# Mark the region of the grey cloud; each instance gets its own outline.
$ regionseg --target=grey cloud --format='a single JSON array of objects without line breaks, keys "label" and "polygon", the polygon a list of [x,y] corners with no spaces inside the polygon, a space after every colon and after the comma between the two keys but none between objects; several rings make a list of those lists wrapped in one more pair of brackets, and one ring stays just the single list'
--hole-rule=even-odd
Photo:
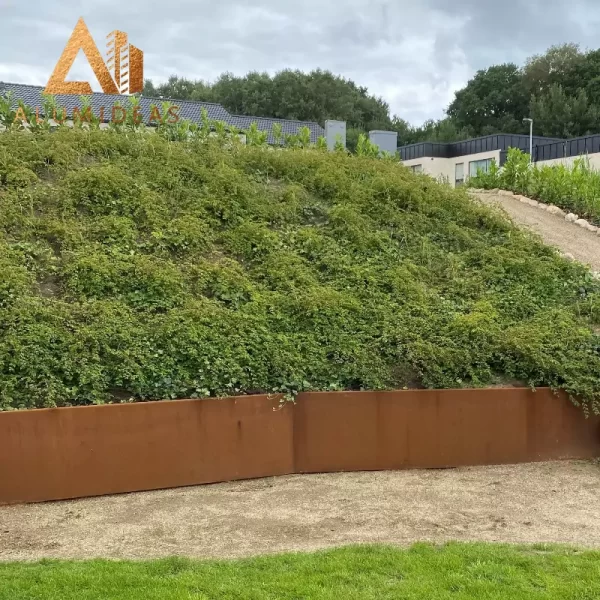
[{"label": "grey cloud", "polygon": [[415,123],[442,115],[455,90],[463,86],[475,70],[493,63],[511,61],[522,62],[526,56],[543,51],[551,44],[572,41],[591,46],[595,43],[591,21],[600,19],[600,8],[590,0],[574,0],[568,4],[557,0],[506,0],[501,5],[480,0],[424,0],[416,3],[405,0],[269,0],[173,0],[158,7],[143,0],[105,0],[87,1],[64,0],[59,5],[38,0],[20,4],[12,0],[0,0],[0,78],[42,84],[53,68],[78,17],[83,16],[98,44],[113,29],[127,30],[131,42],[145,51],[145,70],[148,77],[163,80],[172,74],[212,80],[225,70],[241,75],[250,70],[275,72],[284,68],[312,69],[319,67],[347,76],[389,101],[392,111]]},{"label": "grey cloud", "polygon": [[502,62],[514,62],[521,64],[529,56],[542,52],[552,45],[570,42],[578,43],[583,47],[597,47],[598,43],[596,32],[587,30],[586,22],[591,19],[600,20],[600,6],[596,0],[574,0],[567,2],[563,0],[505,0],[500,3],[489,3],[478,0],[455,0],[451,3],[444,0],[426,0],[428,8],[435,10],[450,17],[459,17],[463,21],[456,33],[457,43],[465,50],[469,65],[475,69],[484,68],[492,64]]}]

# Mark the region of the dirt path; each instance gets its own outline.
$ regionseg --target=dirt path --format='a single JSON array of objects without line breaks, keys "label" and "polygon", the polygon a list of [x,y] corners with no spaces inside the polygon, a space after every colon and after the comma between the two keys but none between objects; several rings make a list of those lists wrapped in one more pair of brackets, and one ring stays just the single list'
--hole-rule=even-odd
[{"label": "dirt path", "polygon": [[472,194],[486,204],[502,208],[516,224],[522,225],[539,234],[546,244],[559,248],[562,252],[570,254],[577,260],[582,263],[590,266],[593,271],[600,271],[600,236],[568,222],[562,218],[535,207],[519,202],[516,198],[486,194]]},{"label": "dirt path", "polygon": [[196,557],[234,557],[275,552],[313,549],[361,542],[407,544],[417,541],[477,540],[516,543],[553,542],[600,548],[600,462],[568,462],[442,470],[295,476],[63,502],[0,508],[0,560],[55,558],[139,558],[181,555]]}]

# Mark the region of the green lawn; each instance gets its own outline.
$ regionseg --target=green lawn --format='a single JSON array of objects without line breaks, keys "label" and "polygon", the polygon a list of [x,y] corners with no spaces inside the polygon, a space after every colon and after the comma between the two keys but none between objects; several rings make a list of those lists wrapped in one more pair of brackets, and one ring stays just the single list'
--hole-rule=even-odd
[{"label": "green lawn", "polygon": [[419,544],[407,550],[385,547],[352,547],[312,554],[293,554],[234,561],[203,562],[177,558],[144,562],[102,561],[74,562],[43,561],[39,563],[0,563],[0,600],[23,600],[27,599],[70,600],[233,599],[362,599],[492,599],[541,599],[580,600],[600,598],[600,552],[582,551],[544,546],[518,547],[478,544],[452,544],[442,547]]}]

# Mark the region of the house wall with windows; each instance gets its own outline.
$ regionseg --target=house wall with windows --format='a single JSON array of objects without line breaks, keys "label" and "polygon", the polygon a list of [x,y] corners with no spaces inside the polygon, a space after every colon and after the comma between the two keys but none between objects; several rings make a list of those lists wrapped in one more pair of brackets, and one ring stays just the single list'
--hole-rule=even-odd
[{"label": "house wall with windows", "polygon": [[453,187],[461,186],[469,176],[476,175],[478,167],[485,171],[489,169],[492,161],[496,161],[496,164],[500,165],[500,159],[501,149],[450,158],[430,157],[424,157],[403,161],[402,164],[417,172],[422,172],[431,176],[438,180],[442,180],[448,183]]},{"label": "house wall with windows", "polygon": [[[531,141],[528,135],[495,134],[472,139],[449,143],[427,142],[412,144],[398,148],[398,152],[404,165],[427,174],[437,179],[446,181],[454,187],[461,185],[470,177],[477,173],[477,167],[487,172],[493,159],[498,166],[502,166],[509,148],[518,148],[528,153]],[[546,138],[534,136],[533,140],[534,160],[538,152],[542,156],[542,148],[553,147],[552,154],[548,152],[548,159],[558,155],[563,156],[566,141],[553,138]],[[591,148],[591,142],[587,141],[585,147]],[[576,148],[583,147],[582,143],[578,142]],[[600,138],[598,144],[600,150]]]},{"label": "house wall with windows", "polygon": [[[460,185],[476,173],[478,167],[485,171],[489,168],[491,158],[497,161],[498,166],[503,166],[510,148],[518,148],[525,152],[529,152],[530,144],[529,136],[500,134],[452,143],[425,142],[399,147],[398,152],[404,165],[416,171],[420,171],[440,180],[448,181],[453,186]],[[533,161],[538,166],[555,166],[559,165],[572,166],[576,160],[584,158],[592,169],[600,171],[600,133],[567,140],[537,137],[533,137]]]},{"label": "house wall with windows", "polygon": [[410,168],[414,171],[426,174],[436,179],[442,179],[451,182],[450,169],[451,167],[449,159],[436,157],[425,157],[406,161],[402,161],[404,165]]}]

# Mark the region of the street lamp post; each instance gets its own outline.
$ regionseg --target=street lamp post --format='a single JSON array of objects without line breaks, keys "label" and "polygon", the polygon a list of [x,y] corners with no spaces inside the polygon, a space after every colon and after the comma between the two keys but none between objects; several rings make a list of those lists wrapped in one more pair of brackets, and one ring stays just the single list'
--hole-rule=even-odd
[{"label": "street lamp post", "polygon": [[530,163],[534,162],[533,161],[533,119],[529,118],[524,118],[523,121],[525,122],[529,122],[530,124],[530,142],[529,146],[530,150]]}]

